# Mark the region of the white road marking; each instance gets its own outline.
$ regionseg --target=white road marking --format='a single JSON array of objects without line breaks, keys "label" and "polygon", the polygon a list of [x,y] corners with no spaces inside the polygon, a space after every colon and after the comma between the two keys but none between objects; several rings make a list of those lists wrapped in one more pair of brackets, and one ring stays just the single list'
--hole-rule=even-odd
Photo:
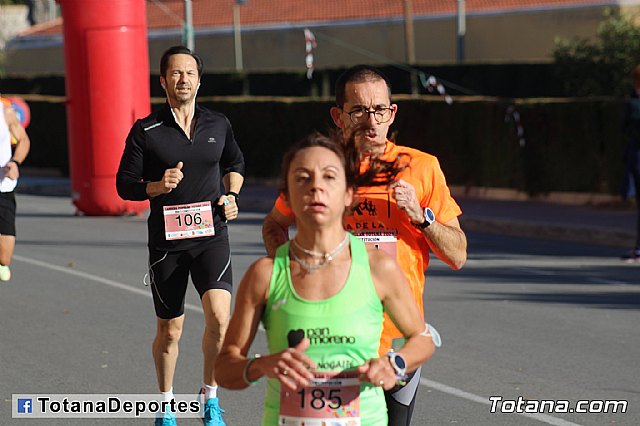
[{"label": "white road marking", "polygon": [[557,272],[545,270],[543,269],[534,268],[522,267],[514,267],[513,270],[527,274],[541,276],[553,276],[558,274]]},{"label": "white road marking", "polygon": [[596,284],[615,285],[629,285],[630,283],[623,281],[613,280],[594,277],[588,277],[587,280],[591,282]]},{"label": "white road marking", "polygon": [[[115,288],[147,297],[147,298],[152,299],[152,295],[149,288],[139,288],[115,281],[67,267],[60,266],[14,254],[13,258],[19,261],[51,270],[68,274],[77,277],[103,284]],[[202,308],[196,305],[185,303],[185,309],[203,314],[202,313]]]}]

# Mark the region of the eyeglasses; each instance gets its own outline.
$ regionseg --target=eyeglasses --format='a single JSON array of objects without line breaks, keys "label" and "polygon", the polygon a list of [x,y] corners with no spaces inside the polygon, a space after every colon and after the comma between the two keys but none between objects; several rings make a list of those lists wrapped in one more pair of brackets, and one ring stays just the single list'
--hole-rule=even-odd
[{"label": "eyeglasses", "polygon": [[373,113],[376,123],[380,124],[388,122],[391,118],[393,114],[394,110],[392,107],[377,107],[371,110],[370,110],[363,107],[346,113],[350,116],[351,121],[355,124],[359,124],[365,122],[369,119],[369,115]]}]

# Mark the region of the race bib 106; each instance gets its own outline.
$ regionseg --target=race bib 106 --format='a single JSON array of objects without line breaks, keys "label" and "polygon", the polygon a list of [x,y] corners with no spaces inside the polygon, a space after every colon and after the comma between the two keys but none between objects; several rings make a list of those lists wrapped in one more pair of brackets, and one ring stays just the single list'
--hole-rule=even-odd
[{"label": "race bib 106", "polygon": [[176,240],[216,235],[215,234],[211,203],[210,201],[203,202],[170,206],[164,206],[163,210],[165,227],[165,236],[166,240]]}]

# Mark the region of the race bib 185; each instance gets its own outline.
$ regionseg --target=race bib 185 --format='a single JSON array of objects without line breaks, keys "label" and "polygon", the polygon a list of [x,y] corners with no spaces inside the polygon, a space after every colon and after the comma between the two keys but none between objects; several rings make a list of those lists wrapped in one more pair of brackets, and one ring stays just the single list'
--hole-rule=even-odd
[{"label": "race bib 185", "polygon": [[360,384],[356,373],[330,372],[316,373],[316,378],[312,380],[310,386],[297,391],[281,390],[280,401],[280,409],[279,426],[360,426]]}]

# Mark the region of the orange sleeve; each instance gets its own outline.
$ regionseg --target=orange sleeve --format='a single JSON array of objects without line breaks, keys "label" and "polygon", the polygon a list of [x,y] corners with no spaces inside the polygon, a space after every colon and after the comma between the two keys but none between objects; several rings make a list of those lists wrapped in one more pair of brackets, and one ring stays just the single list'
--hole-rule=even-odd
[{"label": "orange sleeve", "polygon": [[274,208],[280,213],[284,216],[289,217],[287,218],[295,219],[295,216],[293,212],[287,204],[285,203],[283,194],[281,193],[280,193],[275,203]]},{"label": "orange sleeve", "polygon": [[445,223],[456,217],[461,215],[462,210],[451,195],[443,172],[436,157],[430,156],[424,158],[420,167],[414,168],[414,172],[417,169],[422,176],[423,192],[420,199],[421,206],[431,208],[440,223]]}]

